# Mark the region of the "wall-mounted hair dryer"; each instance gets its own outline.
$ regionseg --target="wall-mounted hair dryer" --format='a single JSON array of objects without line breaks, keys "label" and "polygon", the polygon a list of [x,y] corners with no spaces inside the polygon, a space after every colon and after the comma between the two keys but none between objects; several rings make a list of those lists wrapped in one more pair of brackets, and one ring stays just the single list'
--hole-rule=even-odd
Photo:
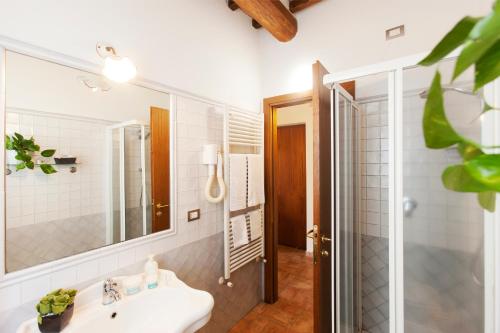
[{"label": "wall-mounted hair dryer", "polygon": [[[224,199],[226,191],[224,182],[223,178],[222,159],[222,155],[218,148],[218,145],[214,144],[203,145],[203,156],[202,163],[208,165],[208,174],[209,178],[205,187],[205,195],[207,200],[212,203],[216,203],[220,202]],[[212,184],[216,177],[217,178],[219,190],[219,194],[216,198],[212,196],[211,191]]]}]

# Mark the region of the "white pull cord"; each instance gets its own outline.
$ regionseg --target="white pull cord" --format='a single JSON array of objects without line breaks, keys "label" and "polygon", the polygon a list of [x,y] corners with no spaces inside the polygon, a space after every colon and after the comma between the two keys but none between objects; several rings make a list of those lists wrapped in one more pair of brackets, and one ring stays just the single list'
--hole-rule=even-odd
[{"label": "white pull cord", "polygon": [[[205,195],[207,200],[212,203],[216,203],[220,202],[224,199],[226,190],[225,185],[223,178],[222,165],[222,156],[220,151],[217,156],[217,170],[215,165],[208,165],[209,169],[209,178],[205,187]],[[217,178],[219,190],[219,194],[217,197],[213,197],[211,193],[212,182],[216,179]]]}]

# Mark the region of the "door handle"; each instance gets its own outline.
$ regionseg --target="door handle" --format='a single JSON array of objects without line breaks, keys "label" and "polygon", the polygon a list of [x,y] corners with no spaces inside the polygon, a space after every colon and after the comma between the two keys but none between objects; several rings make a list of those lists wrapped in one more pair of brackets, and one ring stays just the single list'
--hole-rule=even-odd
[{"label": "door handle", "polygon": [[164,208],[170,206],[167,204],[163,205],[159,203],[156,205],[157,210],[158,209]]},{"label": "door handle", "polygon": [[322,243],[331,242],[331,238],[325,237],[327,236],[322,235],[321,237],[321,241]]},{"label": "door handle", "polygon": [[307,237],[313,240],[313,264],[316,264],[318,260],[318,253],[319,249],[318,242],[318,226],[314,224],[313,229],[312,229],[307,232],[306,237]]}]

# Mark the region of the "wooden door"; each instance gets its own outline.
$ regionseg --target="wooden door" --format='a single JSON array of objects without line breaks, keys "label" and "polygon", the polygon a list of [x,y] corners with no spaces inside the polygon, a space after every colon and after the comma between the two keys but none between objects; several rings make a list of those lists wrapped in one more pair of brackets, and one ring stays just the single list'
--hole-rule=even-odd
[{"label": "wooden door", "polygon": [[153,207],[152,212],[152,232],[156,232],[168,229],[170,225],[170,147],[169,114],[168,110],[155,107],[150,107],[150,114],[151,140],[151,179],[152,203]]},{"label": "wooden door", "polygon": [[[331,189],[332,185],[331,168],[332,163],[331,148],[331,111],[330,90],[323,85],[323,78],[328,72],[318,60],[313,66],[313,143],[314,149],[313,174],[313,222],[316,229],[315,237],[314,256],[314,333],[328,333],[332,332],[332,296],[332,242],[326,239],[332,239],[331,225],[332,221]],[[320,241],[323,235],[325,241]]]},{"label": "wooden door", "polygon": [[306,221],[307,217],[306,212],[306,150],[305,125],[284,126],[280,126],[277,131],[278,151],[278,171],[277,175],[278,205],[278,244],[284,245],[300,249],[306,250]]}]

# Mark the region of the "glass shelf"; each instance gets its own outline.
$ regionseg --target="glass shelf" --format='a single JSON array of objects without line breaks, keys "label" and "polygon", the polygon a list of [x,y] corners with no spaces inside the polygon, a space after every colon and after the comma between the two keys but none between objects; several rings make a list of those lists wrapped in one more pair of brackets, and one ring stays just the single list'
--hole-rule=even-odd
[{"label": "glass shelf", "polygon": [[[81,164],[79,163],[71,163],[65,164],[49,163],[41,163],[39,164],[35,164],[35,166],[40,166],[40,164],[43,164],[55,166],[75,166]],[[18,164],[13,164],[12,164],[9,163],[5,165],[9,166],[15,166]]]},{"label": "glass shelf", "polygon": [[[69,167],[71,173],[76,173],[77,171],[77,167],[80,163],[59,164],[53,163],[42,163],[40,164],[36,164],[33,166],[38,167],[40,167],[41,164],[44,164],[53,166],[58,167],[62,167],[67,168]],[[6,166],[6,175],[10,175],[12,172],[11,168],[15,169],[15,168],[17,164],[13,164],[7,163]],[[21,169],[24,170],[26,169]]]}]

